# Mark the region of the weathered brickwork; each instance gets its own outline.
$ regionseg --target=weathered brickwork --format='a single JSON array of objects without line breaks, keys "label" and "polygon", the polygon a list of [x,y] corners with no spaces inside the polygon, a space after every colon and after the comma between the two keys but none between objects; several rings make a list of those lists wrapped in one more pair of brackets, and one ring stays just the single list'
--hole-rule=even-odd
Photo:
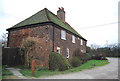
[{"label": "weathered brickwork", "polygon": [[[21,22],[6,30],[9,32],[8,39],[8,47],[12,47],[21,48],[22,43],[28,38],[35,39],[37,42],[35,50],[35,52],[34,56],[38,59],[39,59],[37,63],[41,63],[45,66],[48,66],[48,61],[50,53],[50,52],[54,51],[55,52],[59,52],[65,57],[70,56],[67,58],[71,58],[76,50],[79,49],[80,49],[82,53],[83,51],[85,54],[86,50],[86,44],[87,40],[82,37],[65,21],[65,14],[66,14],[63,7],[62,7],[57,11],[57,15],[54,14],[46,8],[45,8],[37,13],[28,18]],[[66,40],[62,39],[61,38],[61,30],[65,30],[62,32],[66,31],[66,34],[64,36],[66,35]],[[72,42],[72,37],[73,33],[75,37],[75,43]],[[83,40],[83,45],[81,45],[81,40]]]},{"label": "weathered brickwork", "polygon": [[70,57],[72,57],[75,50],[78,49],[83,50],[83,52],[86,52],[86,42],[87,41],[83,40],[83,45],[81,45],[81,39],[77,39],[79,38],[76,36],[75,37],[75,43],[72,42],[72,35],[74,35],[68,32],[66,32],[66,40],[61,39],[61,30],[63,29],[59,29],[55,27],[54,33],[55,31],[54,38],[54,51],[57,52],[57,47],[60,47],[60,53],[64,56],[66,57],[67,55],[67,48],[69,48]]},{"label": "weathered brickwork", "polygon": [[8,43],[9,45],[7,46],[12,47],[21,47],[22,41],[26,39],[28,37],[30,37],[37,38],[39,42],[37,44],[36,48],[36,52],[35,56],[40,59],[39,63],[41,63],[46,66],[48,66],[48,61],[49,55],[53,48],[53,44],[52,46],[53,43],[52,38],[53,40],[52,36],[53,38],[53,29],[51,25],[46,25],[44,26],[40,26],[31,28],[23,29],[12,31],[9,32],[9,39]]},{"label": "weathered brickwork", "polygon": [[[57,47],[60,47],[60,52],[65,58],[67,54],[67,48],[69,48],[70,57],[72,57],[73,54],[76,49],[79,49],[84,51],[85,53],[86,51],[86,41],[83,41],[83,45],[79,44],[81,43],[81,39],[77,39],[79,38],[76,36],[75,37],[75,43],[72,43],[72,36],[73,34],[69,32],[66,31],[66,40],[61,39],[61,30],[64,30],[62,29],[58,29],[60,28],[50,25],[45,25],[43,26],[34,27],[30,28],[22,29],[11,31],[9,31],[9,39],[8,43],[9,45],[7,46],[12,47],[21,47],[22,41],[26,39],[28,37],[30,37],[37,38],[38,42],[35,51],[36,49],[36,52],[35,57],[39,58],[39,62],[37,63],[40,63],[41,65],[41,63],[46,66],[48,66],[48,61],[50,52],[52,52],[53,50],[53,46],[54,48],[55,53],[56,51],[57,53]],[[54,36],[53,33],[53,26],[54,28]],[[53,42],[53,37],[54,39],[54,45]]]}]

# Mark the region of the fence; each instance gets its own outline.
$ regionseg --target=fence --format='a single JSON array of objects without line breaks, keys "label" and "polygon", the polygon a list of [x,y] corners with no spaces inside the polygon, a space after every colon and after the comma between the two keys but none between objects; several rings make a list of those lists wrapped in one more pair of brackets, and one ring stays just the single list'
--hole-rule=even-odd
[{"label": "fence", "polygon": [[24,64],[24,55],[22,51],[21,52],[21,48],[3,48],[2,51],[2,65],[7,65],[11,66],[22,65]]}]

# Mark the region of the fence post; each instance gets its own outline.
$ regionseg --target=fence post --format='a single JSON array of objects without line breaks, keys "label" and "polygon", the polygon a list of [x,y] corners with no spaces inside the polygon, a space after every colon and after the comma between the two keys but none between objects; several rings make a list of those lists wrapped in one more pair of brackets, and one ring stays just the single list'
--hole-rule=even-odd
[{"label": "fence post", "polygon": [[31,67],[32,71],[32,76],[36,75],[35,74],[35,60],[32,60],[32,69]]}]

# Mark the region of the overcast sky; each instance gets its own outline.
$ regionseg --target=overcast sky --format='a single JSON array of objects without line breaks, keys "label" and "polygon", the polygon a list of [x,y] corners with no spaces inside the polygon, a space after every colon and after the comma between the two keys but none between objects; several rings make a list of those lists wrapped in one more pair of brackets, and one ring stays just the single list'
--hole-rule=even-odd
[{"label": "overcast sky", "polygon": [[93,44],[102,45],[100,46],[106,45],[106,43],[110,44],[119,42],[118,41],[118,2],[120,0],[0,0],[0,36],[4,33],[7,28],[11,27],[21,21],[29,17],[39,11],[46,7],[47,8],[55,14],[57,13],[58,7],[64,7],[64,8],[66,12],[66,21],[77,31],[85,38],[88,40],[88,45]]}]

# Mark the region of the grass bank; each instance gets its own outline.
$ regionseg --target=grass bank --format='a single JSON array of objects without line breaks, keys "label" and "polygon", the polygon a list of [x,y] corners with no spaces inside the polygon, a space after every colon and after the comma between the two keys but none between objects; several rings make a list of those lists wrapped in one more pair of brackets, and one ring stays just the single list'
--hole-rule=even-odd
[{"label": "grass bank", "polygon": [[[63,74],[72,72],[76,72],[81,71],[85,69],[89,69],[100,66],[103,66],[109,63],[108,60],[90,60],[84,64],[81,65],[81,66],[67,70],[63,71],[53,71],[47,70],[35,71],[35,77],[48,76],[50,75]],[[27,76],[31,77],[31,69],[22,69],[20,72],[25,76]]]}]

